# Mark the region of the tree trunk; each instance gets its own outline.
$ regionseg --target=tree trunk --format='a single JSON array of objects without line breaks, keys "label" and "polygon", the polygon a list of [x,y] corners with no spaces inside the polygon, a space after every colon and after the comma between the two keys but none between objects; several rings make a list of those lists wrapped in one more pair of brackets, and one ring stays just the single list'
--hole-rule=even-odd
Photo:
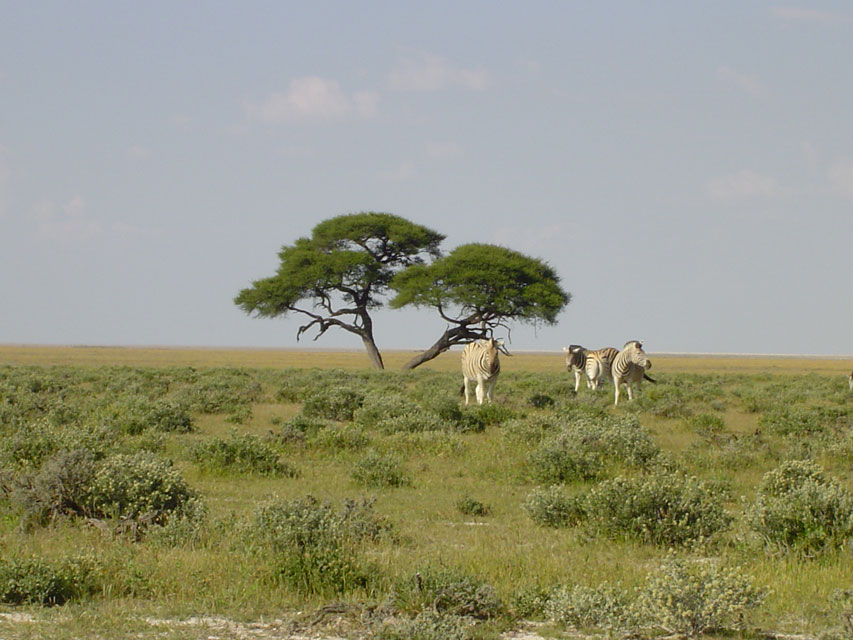
[{"label": "tree trunk", "polygon": [[424,363],[435,358],[455,345],[470,342],[474,340],[481,339],[485,337],[482,332],[478,333],[470,330],[466,325],[461,325],[445,331],[443,335],[430,347],[426,350],[412,359],[403,366],[403,370],[411,370]]},{"label": "tree trunk", "polygon": [[371,335],[365,333],[361,336],[368,355],[371,361],[372,365],[375,369],[384,369],[384,365],[381,354],[378,349]]}]

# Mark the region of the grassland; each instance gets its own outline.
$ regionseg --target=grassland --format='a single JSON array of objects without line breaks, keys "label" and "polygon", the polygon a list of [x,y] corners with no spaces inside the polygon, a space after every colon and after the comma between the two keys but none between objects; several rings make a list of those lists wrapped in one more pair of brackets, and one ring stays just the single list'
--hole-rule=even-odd
[{"label": "grassland", "polygon": [[[0,605],[0,637],[283,637],[328,633],[354,637],[393,637],[381,619],[406,618],[438,604],[420,602],[411,585],[429,575],[459,575],[493,594],[501,605],[467,628],[468,637],[493,637],[529,618],[547,623],[539,632],[558,637],[570,633],[569,626],[549,618],[540,601],[560,586],[620,585],[626,592],[642,588],[650,574],[672,557],[715,562],[743,571],[766,595],[739,634],[777,633],[845,636],[853,567],[846,538],[816,549],[771,544],[750,525],[748,514],[764,475],[788,460],[808,460],[820,465],[843,491],[852,491],[853,398],[845,386],[850,362],[832,359],[652,355],[657,386],[645,385],[637,402],[613,408],[611,391],[573,393],[560,354],[520,353],[503,360],[495,407],[484,409],[459,407],[458,352],[448,353],[412,373],[395,371],[413,355],[404,351],[384,353],[388,371],[371,371],[362,352],[0,346],[0,458],[4,491],[0,500],[0,552],[7,563],[36,558],[54,568],[75,562],[92,568],[67,603],[53,608],[31,603]],[[92,448],[99,461],[146,452],[168,460],[205,505],[204,517],[177,518],[130,534],[118,518],[48,509],[33,497],[63,450],[79,446]],[[645,479],[661,468],[698,479],[732,519],[706,539],[669,544],[625,532],[608,536],[590,520],[551,527],[536,521],[529,506],[537,491],[555,484],[568,500],[587,495],[617,477]],[[259,506],[302,504],[309,495],[338,513],[347,500],[369,502],[354,520],[362,526],[389,526],[388,534],[331,547],[333,564],[320,569],[268,543],[257,529]],[[570,436],[586,425],[612,429],[615,436],[650,442],[656,456],[638,464],[627,450],[605,455]],[[554,475],[555,461],[592,457],[600,464],[592,477]],[[354,577],[352,587],[338,588],[311,571]],[[248,455],[234,463],[219,454],[240,445]],[[485,511],[472,513],[464,504],[481,504]],[[400,408],[416,407],[417,420]]]}]

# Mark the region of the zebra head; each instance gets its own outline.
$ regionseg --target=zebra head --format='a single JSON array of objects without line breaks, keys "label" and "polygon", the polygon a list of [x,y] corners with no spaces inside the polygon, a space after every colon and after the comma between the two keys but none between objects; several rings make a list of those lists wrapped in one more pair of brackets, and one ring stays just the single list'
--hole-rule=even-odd
[{"label": "zebra head", "polygon": [[582,356],[584,349],[581,345],[572,345],[562,348],[566,354],[566,365],[569,370],[574,366],[580,367],[582,363]]},{"label": "zebra head", "polygon": [[651,369],[651,362],[643,350],[642,342],[638,340],[632,340],[625,344],[624,349],[629,355],[631,362],[645,369]]}]

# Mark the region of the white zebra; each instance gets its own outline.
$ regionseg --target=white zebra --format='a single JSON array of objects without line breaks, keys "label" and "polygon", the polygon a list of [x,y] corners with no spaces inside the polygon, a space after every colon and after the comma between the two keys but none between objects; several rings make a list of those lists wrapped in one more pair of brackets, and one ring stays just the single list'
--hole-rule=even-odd
[{"label": "white zebra", "polygon": [[617,349],[610,347],[600,349],[593,351],[588,350],[579,345],[572,345],[562,348],[566,354],[566,368],[574,373],[575,381],[574,391],[578,391],[582,374],[586,374],[588,388],[593,390],[597,389],[601,381],[611,377],[611,364],[618,351]]},{"label": "white zebra", "polygon": [[621,383],[626,384],[627,392],[629,401],[633,399],[633,386],[639,387],[644,379],[654,382],[656,381],[646,375],[646,370],[651,368],[651,362],[643,350],[641,341],[633,340],[626,343],[624,347],[615,357],[612,363],[611,371],[615,392],[615,405],[618,405]]},{"label": "white zebra", "polygon": [[499,351],[507,352],[503,349],[503,340],[490,338],[486,340],[479,340],[469,343],[462,352],[461,362],[463,377],[463,386],[465,397],[465,404],[469,405],[470,384],[476,381],[476,396],[478,404],[482,405],[485,400],[491,404],[493,397],[493,390],[500,371]]}]

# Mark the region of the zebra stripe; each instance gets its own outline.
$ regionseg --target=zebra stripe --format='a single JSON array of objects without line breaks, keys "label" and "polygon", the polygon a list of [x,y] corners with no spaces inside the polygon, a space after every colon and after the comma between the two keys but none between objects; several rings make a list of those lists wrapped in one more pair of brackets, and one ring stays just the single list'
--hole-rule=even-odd
[{"label": "zebra stripe", "polygon": [[478,404],[482,405],[485,400],[491,403],[493,398],[493,391],[497,377],[500,372],[499,349],[503,344],[503,340],[490,339],[468,343],[462,353],[462,359],[461,363],[463,376],[463,385],[465,397],[465,404],[469,405],[470,384],[476,381],[476,396]]},{"label": "zebra stripe", "polygon": [[615,357],[612,364],[611,371],[615,392],[615,405],[619,405],[620,385],[625,383],[629,401],[633,399],[633,390],[634,384],[639,388],[644,378],[652,382],[655,382],[645,374],[646,370],[651,368],[651,363],[642,348],[642,343],[636,339],[626,343],[624,347]]},{"label": "zebra stripe", "polygon": [[578,391],[582,373],[586,374],[588,388],[593,390],[597,389],[601,381],[610,377],[612,362],[618,352],[616,348],[608,347],[592,351],[586,349],[579,345],[571,345],[563,349],[566,354],[566,360],[567,370],[572,371],[575,377],[575,392]]}]

